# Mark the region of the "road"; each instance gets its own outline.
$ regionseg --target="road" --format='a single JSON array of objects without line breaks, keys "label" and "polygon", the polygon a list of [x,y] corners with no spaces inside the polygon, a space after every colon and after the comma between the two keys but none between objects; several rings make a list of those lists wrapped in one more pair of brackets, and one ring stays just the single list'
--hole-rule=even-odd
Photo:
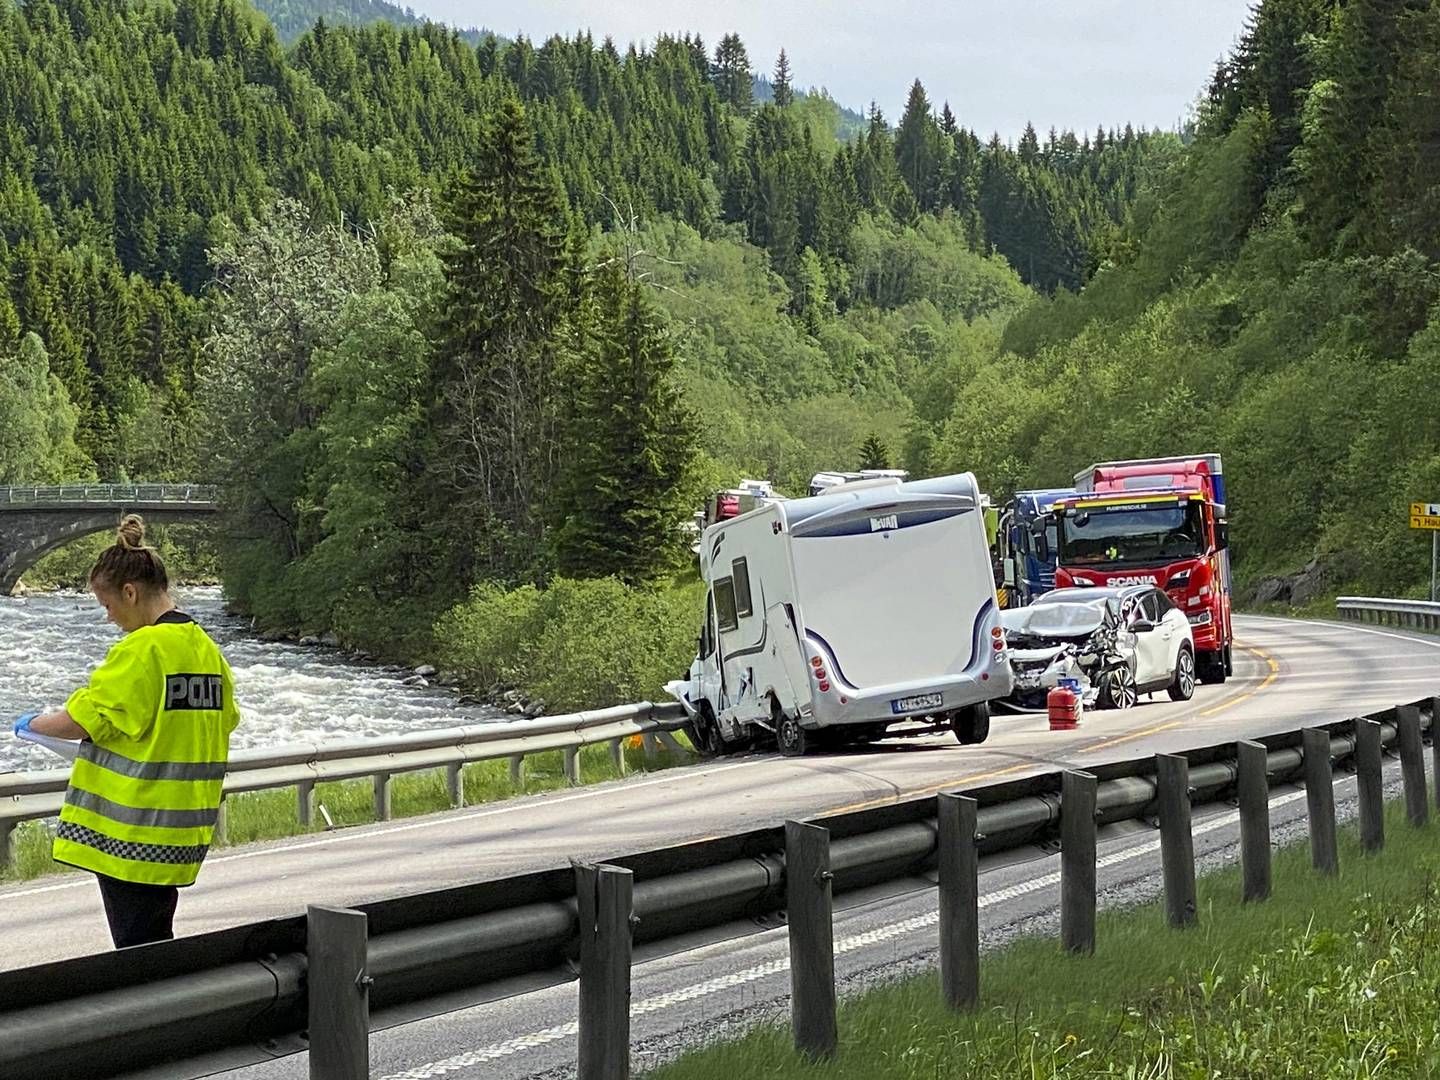
[{"label": "road", "polygon": [[[1236,676],[1222,687],[1200,687],[1191,703],[1171,703],[1163,693],[1126,712],[1088,712],[1079,731],[1051,733],[1043,715],[998,715],[985,745],[961,748],[950,735],[896,741],[855,752],[795,758],[756,754],[465,810],[228,850],[209,858],[199,884],[181,896],[176,933],[191,934],[301,912],[308,902],[343,906],[567,864],[573,856],[596,860],[837,811],[858,809],[948,789],[1052,770],[1061,765],[1088,765],[1297,728],[1303,724],[1338,720],[1440,692],[1440,639],[1363,627],[1251,617],[1237,620]],[[0,890],[0,971],[109,948],[93,878],[68,874]]]}]

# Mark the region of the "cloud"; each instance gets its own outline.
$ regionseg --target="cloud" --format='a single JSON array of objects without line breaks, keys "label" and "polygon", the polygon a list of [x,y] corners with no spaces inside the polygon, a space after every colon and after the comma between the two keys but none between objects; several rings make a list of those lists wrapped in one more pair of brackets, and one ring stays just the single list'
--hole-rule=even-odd
[{"label": "cloud", "polygon": [[687,0],[519,0],[502,6],[451,0],[421,0],[425,15],[458,25],[483,25],[507,36],[522,33],[536,40],[589,27],[598,39],[610,34],[620,45],[698,30],[711,45],[732,29],[742,36],[755,69],[768,73],[781,46],[788,51],[797,85],[825,85],[840,103],[862,110],[874,99],[891,119],[898,117],[912,81],[919,77],[936,105],[947,99],[964,124],[1014,139],[1029,119],[1039,127],[1091,129],[1100,124],[1170,127],[1183,117],[1242,28],[1251,0],[954,0],[947,4],[901,0],[855,3],[788,0],[732,0],[725,4]]}]

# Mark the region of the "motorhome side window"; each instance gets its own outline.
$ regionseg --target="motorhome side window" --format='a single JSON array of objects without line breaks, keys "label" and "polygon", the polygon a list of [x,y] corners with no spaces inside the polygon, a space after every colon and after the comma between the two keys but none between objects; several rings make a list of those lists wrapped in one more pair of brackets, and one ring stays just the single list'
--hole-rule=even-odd
[{"label": "motorhome side window", "polygon": [[753,609],[747,559],[743,557],[732,561],[732,575],[737,617],[748,617],[753,613]]},{"label": "motorhome side window", "polygon": [[726,632],[736,629],[738,625],[734,581],[729,577],[717,580],[714,585],[714,599],[719,631]]},{"label": "motorhome side window", "polygon": [[707,595],[707,607],[706,616],[704,620],[698,645],[698,653],[701,659],[706,659],[713,653],[715,645],[713,632],[714,616],[714,608],[713,595]]}]

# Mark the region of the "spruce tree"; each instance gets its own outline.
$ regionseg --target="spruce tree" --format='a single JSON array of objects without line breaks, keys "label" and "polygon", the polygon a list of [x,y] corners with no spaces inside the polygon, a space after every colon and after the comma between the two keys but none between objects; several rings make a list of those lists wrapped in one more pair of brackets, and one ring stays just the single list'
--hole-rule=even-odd
[{"label": "spruce tree", "polygon": [[439,514],[456,545],[457,571],[467,576],[476,570],[499,577],[521,577],[539,572],[543,499],[553,483],[558,457],[558,371],[567,348],[573,293],[566,240],[566,212],[550,173],[536,154],[532,129],[523,106],[512,97],[500,106],[488,125],[475,168],[457,183],[447,226],[459,242],[445,260],[449,297],[442,342],[435,368],[435,445],[429,462]]},{"label": "spruce tree", "polygon": [[860,460],[859,469],[863,470],[882,469],[890,469],[890,452],[877,433],[871,432],[864,441],[860,449]]},{"label": "spruce tree", "polygon": [[724,36],[716,47],[712,78],[721,100],[743,114],[749,112],[753,105],[753,77],[747,51],[738,33],[731,33]]},{"label": "spruce tree", "polygon": [[773,86],[773,99],[776,106],[782,108],[791,104],[794,98],[792,86],[792,74],[786,51],[782,47],[777,59],[772,82]]},{"label": "spruce tree", "polygon": [[931,114],[930,104],[923,85],[917,78],[911,87],[905,111],[895,137],[895,154],[900,173],[921,210],[932,210],[938,204],[940,189],[940,133]]},{"label": "spruce tree", "polygon": [[674,379],[676,359],[671,339],[639,283],[628,279],[618,261],[599,273],[587,314],[585,339],[574,369],[567,425],[573,436],[551,507],[555,561],[560,573],[575,577],[615,576],[629,583],[648,582],[674,568],[682,551],[680,526],[688,510],[686,479],[697,451],[693,422]]}]

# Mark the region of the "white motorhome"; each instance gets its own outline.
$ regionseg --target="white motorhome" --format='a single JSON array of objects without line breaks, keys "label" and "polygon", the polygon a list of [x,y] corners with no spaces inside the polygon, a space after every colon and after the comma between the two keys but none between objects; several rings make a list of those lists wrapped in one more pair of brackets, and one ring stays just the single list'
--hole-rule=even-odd
[{"label": "white motorhome", "polygon": [[949,725],[962,743],[980,743],[989,733],[989,701],[1009,695],[1012,681],[997,604],[978,487],[972,474],[909,482],[878,477],[813,497],[772,503],[705,529],[700,554],[707,599],[698,652],[687,679],[667,686],[690,713],[693,738],[701,752],[717,753],[746,743],[760,730],[773,732],[783,754],[803,754],[823,729],[857,741],[878,738],[895,724]]}]

